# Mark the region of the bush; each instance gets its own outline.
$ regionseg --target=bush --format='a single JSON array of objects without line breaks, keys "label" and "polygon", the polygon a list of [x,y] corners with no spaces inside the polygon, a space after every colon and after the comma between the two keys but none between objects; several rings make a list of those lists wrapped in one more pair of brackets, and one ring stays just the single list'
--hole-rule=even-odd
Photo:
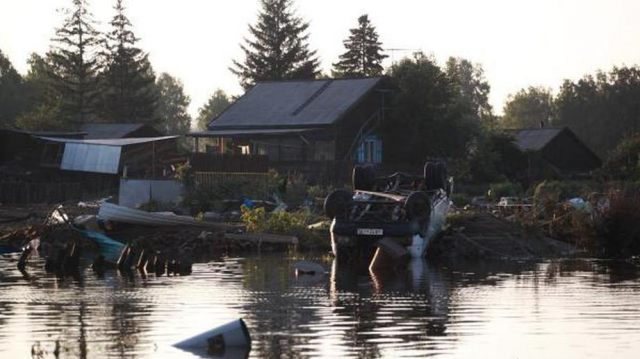
[{"label": "bush", "polygon": [[610,154],[606,162],[603,167],[603,172],[610,177],[631,180],[640,180],[640,131],[623,139]]},{"label": "bush", "polygon": [[640,210],[640,195],[633,196],[615,195],[610,197],[610,205],[609,209],[603,216],[601,221],[597,227],[598,235],[601,242],[601,246],[605,252],[604,254],[609,257],[628,257],[636,255],[640,255]]},{"label": "bush", "polygon": [[243,205],[241,208],[241,218],[249,232],[267,233],[293,235],[305,234],[309,231],[308,226],[316,218],[307,210],[301,210],[294,212],[288,212],[266,213],[265,208],[259,208],[251,209]]},{"label": "bush", "polygon": [[603,190],[603,186],[593,181],[545,181],[536,186],[534,193],[534,201],[544,198],[552,198],[557,201],[564,201],[572,198],[579,197],[586,199],[594,192],[599,192]]},{"label": "bush", "polygon": [[454,193],[452,196],[452,200],[455,205],[459,207],[462,207],[470,203],[470,198],[466,195],[462,193]]}]

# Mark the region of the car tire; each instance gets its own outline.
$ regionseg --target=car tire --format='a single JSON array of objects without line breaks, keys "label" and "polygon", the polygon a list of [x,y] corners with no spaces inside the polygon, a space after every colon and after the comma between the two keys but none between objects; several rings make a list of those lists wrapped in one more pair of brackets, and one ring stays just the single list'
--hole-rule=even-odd
[{"label": "car tire", "polygon": [[376,176],[374,167],[370,165],[357,165],[353,168],[352,175],[352,185],[354,190],[368,191],[372,191],[374,187],[375,183]]},{"label": "car tire", "polygon": [[431,214],[432,207],[431,198],[427,193],[421,191],[412,193],[405,199],[404,206],[405,212],[409,220],[415,220],[422,221],[429,218]]},{"label": "car tire", "polygon": [[324,210],[326,215],[331,219],[337,218],[340,219],[346,219],[349,210],[349,206],[353,199],[353,192],[343,189],[338,189],[330,193],[326,198],[324,202]]}]

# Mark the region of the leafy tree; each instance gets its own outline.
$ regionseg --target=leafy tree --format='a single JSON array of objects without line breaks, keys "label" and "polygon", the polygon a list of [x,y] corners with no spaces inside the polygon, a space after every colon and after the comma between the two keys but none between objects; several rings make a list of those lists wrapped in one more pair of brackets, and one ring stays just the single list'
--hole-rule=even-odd
[{"label": "leafy tree", "polygon": [[17,120],[17,127],[28,130],[54,131],[59,130],[67,129],[67,124],[63,121],[63,117],[61,113],[62,103],[62,98],[55,92],[47,89],[43,97],[43,101],[40,103],[32,110],[19,116]]},{"label": "leafy tree", "polygon": [[575,82],[566,80],[561,87],[555,103],[557,116],[559,125],[568,126],[584,141],[602,157],[606,157],[607,152],[613,149],[626,135],[640,131],[640,76],[640,67],[629,67],[613,68],[609,73],[597,72],[594,76],[588,75]]},{"label": "leafy tree", "polygon": [[502,126],[506,128],[538,128],[551,122],[553,113],[553,97],[550,89],[532,86],[527,89],[522,89],[514,95],[510,95],[504,109],[504,114],[501,121]]},{"label": "leafy tree", "polygon": [[300,18],[296,16],[292,9],[292,0],[261,0],[262,9],[258,16],[258,21],[256,25],[249,25],[249,31],[253,39],[244,38],[246,45],[240,45],[246,57],[243,63],[233,60],[233,66],[229,69],[240,78],[241,85],[246,89],[258,81],[298,78],[315,78],[319,73],[319,61],[316,55],[316,51],[310,51],[307,42],[309,36],[306,32],[309,25]]},{"label": "leafy tree", "polygon": [[157,95],[154,85],[155,77],[146,53],[135,46],[138,39],[131,30],[132,24],[124,14],[125,8],[121,0],[117,0],[114,9],[116,13],[110,23],[112,30],[107,35],[107,48],[105,70],[102,76],[102,120],[107,122],[124,123],[151,122],[154,118]]},{"label": "leafy tree", "polygon": [[382,43],[378,41],[378,35],[376,29],[371,23],[367,14],[358,17],[358,27],[350,30],[351,34],[343,43],[347,51],[343,54],[339,56],[340,62],[333,64],[334,68],[333,73],[335,77],[348,77],[377,76],[382,74],[383,70],[381,63],[384,58],[389,56],[382,54]]},{"label": "leafy tree", "polygon": [[475,120],[480,121],[488,121],[493,119],[492,109],[488,99],[490,91],[490,86],[484,76],[484,70],[480,65],[474,64],[468,60],[461,58],[450,57],[446,63],[445,68],[445,72],[455,87],[458,93],[458,104],[462,107],[462,111]]},{"label": "leafy tree", "polygon": [[182,82],[166,73],[162,73],[159,77],[156,82],[157,89],[159,94],[159,98],[157,104],[157,115],[159,118],[159,126],[161,130],[168,134],[185,134],[190,130],[191,118],[187,111],[191,99],[185,94]]},{"label": "leafy tree", "polygon": [[382,125],[381,134],[385,151],[385,162],[422,163],[428,157],[443,157],[451,159],[464,158],[468,152],[470,143],[479,131],[479,124],[462,115],[457,104],[457,90],[444,72],[433,59],[418,53],[414,59],[404,59],[392,67],[391,86],[396,89],[388,117]]},{"label": "leafy tree", "polygon": [[527,163],[526,156],[519,150],[511,133],[495,129],[491,129],[485,128],[474,141],[467,157],[463,160],[458,162],[458,179],[481,183],[498,182],[518,179],[519,173],[525,170]]},{"label": "leafy tree", "polygon": [[62,112],[63,101],[61,95],[53,85],[53,80],[50,75],[53,71],[50,57],[43,57],[33,52],[28,61],[30,67],[29,71],[25,77],[24,87],[25,87],[24,95],[29,109],[20,115],[17,119],[17,127],[30,130],[59,130],[67,128],[68,124]]},{"label": "leafy tree", "polygon": [[8,58],[7,58],[0,49],[0,127],[12,127],[16,116],[23,110],[24,104],[21,94],[23,87],[23,79],[13,66]]},{"label": "leafy tree", "polygon": [[100,41],[100,34],[94,27],[95,23],[88,9],[89,6],[87,0],[72,0],[73,6],[65,11],[67,16],[62,26],[56,30],[56,36],[52,39],[55,43],[48,56],[53,60],[50,74],[54,80],[53,84],[61,96],[62,102],[61,111],[70,122],[69,127],[76,128],[85,123],[95,119],[98,100],[97,75],[99,71],[99,63],[97,57],[97,47]]},{"label": "leafy tree", "polygon": [[227,94],[223,90],[217,89],[214,93],[209,99],[205,105],[199,109],[199,113],[196,120],[198,129],[202,130],[206,130],[208,125],[211,121],[214,118],[227,108],[230,104],[231,100]]},{"label": "leafy tree", "polygon": [[640,180],[640,131],[623,139],[610,154],[604,166],[605,173],[617,179],[636,180]]}]

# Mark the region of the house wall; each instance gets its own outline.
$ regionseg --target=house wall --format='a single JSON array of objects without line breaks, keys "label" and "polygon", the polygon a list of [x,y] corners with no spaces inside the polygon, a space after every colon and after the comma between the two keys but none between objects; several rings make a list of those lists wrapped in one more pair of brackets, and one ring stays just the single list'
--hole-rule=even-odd
[{"label": "house wall", "polygon": [[[153,162],[155,157],[155,176],[162,176],[164,168],[169,166],[162,162],[163,157],[175,153],[177,149],[177,143],[176,139],[167,139],[167,140],[145,143],[123,147],[120,162],[120,173],[124,171],[124,166],[127,166],[127,177],[148,177],[153,176],[154,164]],[[155,148],[155,155],[154,157],[154,146]]]},{"label": "house wall", "polygon": [[[367,121],[381,109],[383,104],[383,93],[379,92],[374,89],[368,96],[353,109],[341,120],[335,126],[335,139],[336,143],[335,148],[335,160],[341,161],[344,160],[351,160],[357,149],[353,144],[354,140],[358,134],[363,124]],[[374,119],[371,124],[374,124],[377,119]]]},{"label": "house wall", "polygon": [[545,160],[549,162],[563,173],[571,174],[572,173],[585,173],[595,169],[601,165],[601,161],[587,147],[568,131],[563,131],[545,146],[542,151],[542,155]]}]

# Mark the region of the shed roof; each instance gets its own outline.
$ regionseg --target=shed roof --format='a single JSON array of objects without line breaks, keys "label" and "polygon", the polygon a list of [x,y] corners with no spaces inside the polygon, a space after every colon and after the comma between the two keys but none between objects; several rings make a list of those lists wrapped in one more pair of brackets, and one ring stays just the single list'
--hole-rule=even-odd
[{"label": "shed roof", "polygon": [[85,139],[108,139],[123,138],[136,131],[148,125],[141,123],[123,123],[119,124],[109,123],[92,123],[88,124],[84,124],[81,128],[81,131],[86,133]]},{"label": "shed roof", "polygon": [[41,135],[40,139],[48,141],[66,143],[75,143],[80,144],[93,145],[114,146],[119,147],[144,143],[161,141],[165,140],[178,138],[180,136],[145,137],[147,138],[129,138],[107,139],[83,139],[85,140],[75,139],[58,138],[50,137],[42,137]]},{"label": "shed roof", "polygon": [[516,144],[521,151],[540,151],[560,133],[566,128],[548,127],[549,128],[526,129],[514,130]]},{"label": "shed roof", "polygon": [[87,134],[84,132],[62,131],[34,131],[30,130],[8,129],[0,129],[0,132],[10,133],[8,134],[14,133],[32,136],[36,137],[41,136],[53,137],[64,138],[82,138]]},{"label": "shed roof", "polygon": [[381,81],[381,77],[369,78],[306,80],[264,82],[258,83],[217,117],[209,124],[208,129],[213,130],[254,128],[297,128],[320,127],[330,125],[340,119],[354,106],[358,103]]}]

